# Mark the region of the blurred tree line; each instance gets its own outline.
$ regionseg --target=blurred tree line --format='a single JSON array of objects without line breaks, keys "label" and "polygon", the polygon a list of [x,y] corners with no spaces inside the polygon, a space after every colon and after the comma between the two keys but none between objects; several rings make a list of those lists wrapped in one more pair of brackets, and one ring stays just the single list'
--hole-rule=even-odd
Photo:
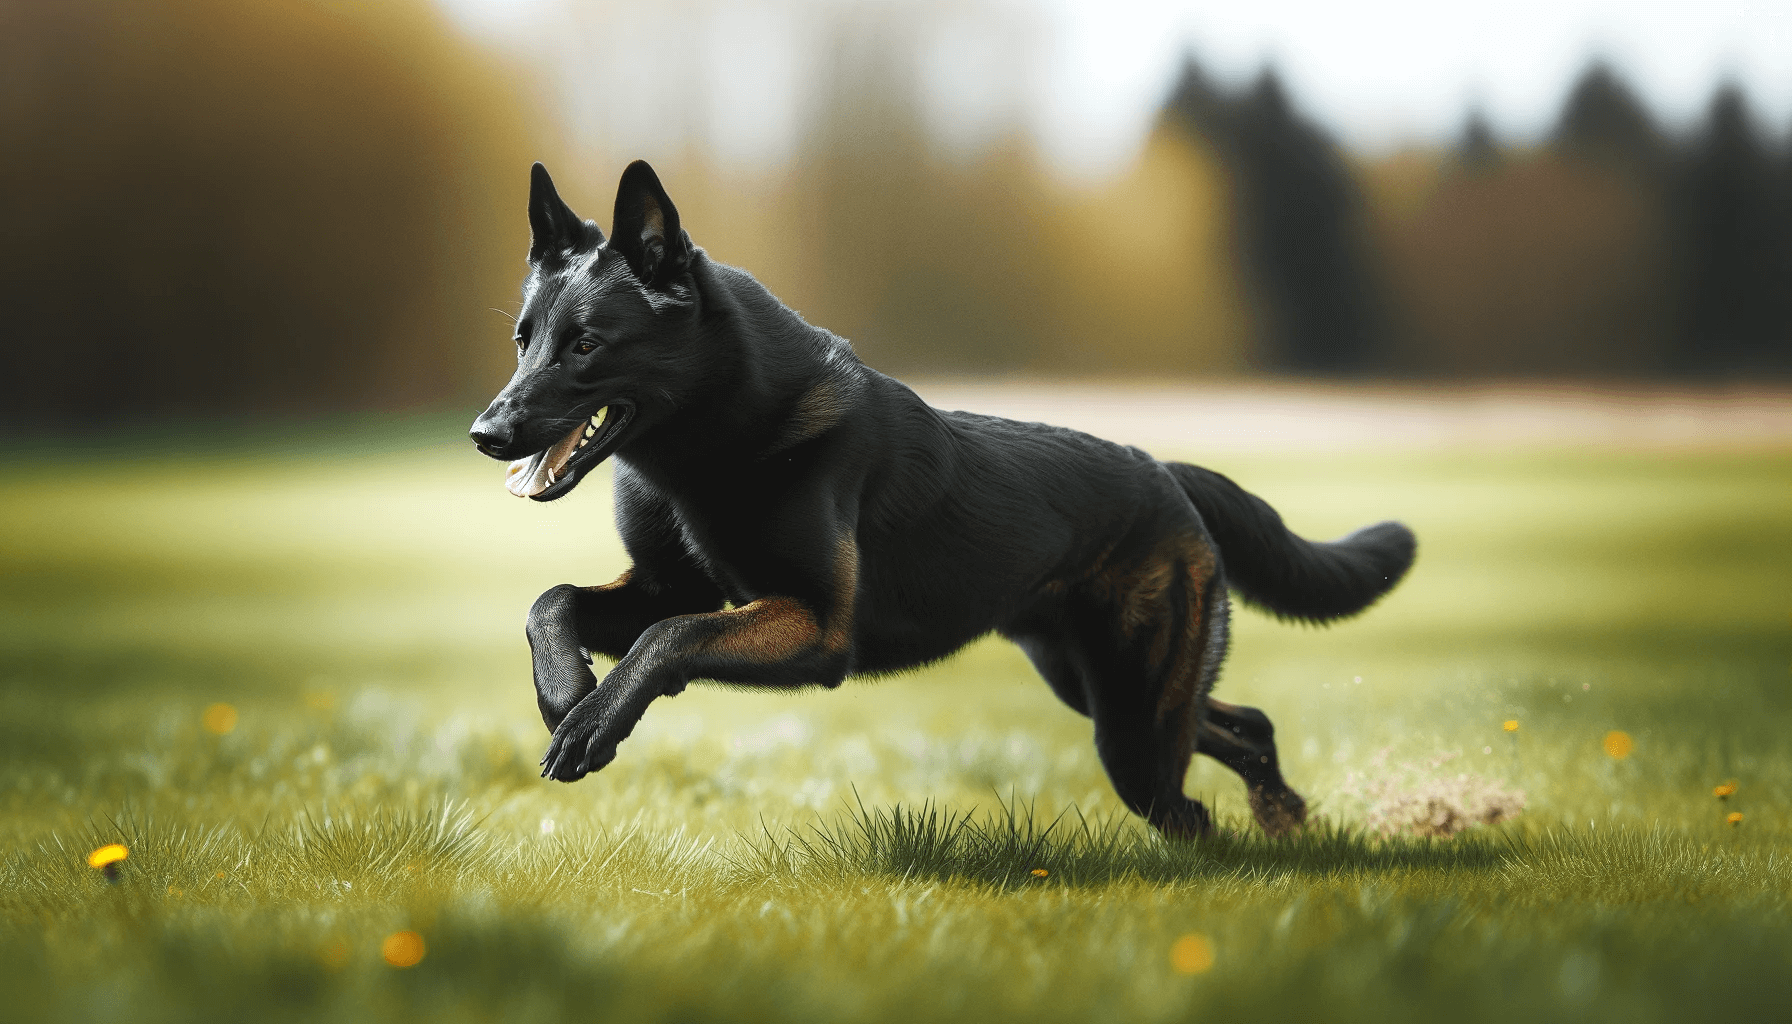
[{"label": "blurred tree line", "polygon": [[[1251,325],[1232,260],[1224,167],[1204,139],[1158,132],[1120,175],[1095,183],[1066,183],[1044,166],[1030,141],[1017,131],[971,154],[945,152],[932,138],[918,105],[915,62],[907,58],[915,26],[900,6],[863,5],[844,10],[832,26],[816,115],[790,165],[756,177],[686,160],[671,187],[695,238],[719,259],[748,268],[789,305],[851,341],[863,359],[888,372],[918,375],[1014,373],[1156,375],[1233,374],[1245,368]],[[604,209],[617,161],[602,162],[590,208]]]},{"label": "blurred tree line", "polygon": [[1730,375],[1792,371],[1792,155],[1765,140],[1739,86],[1723,85],[1689,138],[1669,138],[1613,68],[1594,61],[1572,89],[1546,146],[1510,152],[1499,145],[1483,116],[1470,112],[1454,153],[1407,153],[1367,165],[1353,165],[1320,129],[1294,112],[1272,70],[1237,95],[1216,90],[1191,60],[1165,107],[1164,122],[1216,141],[1234,181],[1236,234],[1257,300],[1261,364],[1286,370],[1424,375]]},{"label": "blurred tree line", "polygon": [[1386,346],[1359,364],[1360,369],[1436,375],[1517,374],[1740,376],[1792,372],[1792,154],[1765,137],[1738,85],[1719,87],[1698,124],[1678,138],[1664,131],[1611,65],[1595,61],[1572,88],[1547,143],[1531,149],[1503,149],[1480,114],[1471,112],[1453,153],[1404,154],[1361,169],[1371,211],[1368,245],[1377,255],[1387,310]]},{"label": "blurred tree line", "polygon": [[0,422],[29,423],[47,418],[98,421],[158,414],[210,416],[405,407],[442,402],[510,355],[468,342],[505,322],[485,307],[509,303],[527,232],[520,216],[490,199],[516,190],[532,156],[519,91],[495,62],[457,37],[428,0],[255,0],[0,0]]},{"label": "blurred tree line", "polygon": [[[1100,182],[1065,181],[1019,130],[968,153],[941,146],[919,110],[913,5],[844,5],[828,13],[829,55],[798,150],[785,165],[755,171],[719,165],[698,145],[652,153],[579,151],[565,141],[528,59],[497,56],[459,35],[429,0],[257,0],[0,0],[0,423],[478,405],[507,375],[509,324],[523,267],[527,163],[546,158],[574,208],[606,225],[616,173],[628,159],[646,155],[658,165],[699,245],[753,272],[813,321],[849,337],[872,364],[902,374],[1223,375],[1257,370],[1330,375],[1730,375],[1791,370],[1792,163],[1763,136],[1738,88],[1720,89],[1700,127],[1682,139],[1663,131],[1611,68],[1594,64],[1570,94],[1553,137],[1538,148],[1503,147],[1483,118],[1471,114],[1456,149],[1358,161],[1300,112],[1273,71],[1237,91],[1219,87],[1190,62],[1170,91],[1158,125],[1130,166]],[[701,61],[701,43],[687,43],[667,37],[667,60]]]}]

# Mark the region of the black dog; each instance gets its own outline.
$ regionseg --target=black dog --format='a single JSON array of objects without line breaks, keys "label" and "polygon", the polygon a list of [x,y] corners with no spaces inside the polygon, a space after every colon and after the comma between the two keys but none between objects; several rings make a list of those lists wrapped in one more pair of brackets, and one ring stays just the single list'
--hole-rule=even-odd
[{"label": "black dog", "polygon": [[[481,452],[512,463],[509,489],[539,501],[557,499],[614,453],[616,521],[634,566],[606,587],[555,586],[534,604],[527,623],[540,710],[553,735],[542,774],[568,782],[605,767],[651,702],[699,678],[760,687],[838,686],[847,675],[889,673],[940,659],[992,630],[1020,644],[1061,700],[1093,719],[1098,754],[1123,802],[1169,836],[1196,836],[1211,829],[1208,812],[1182,790],[1193,752],[1216,757],[1244,778],[1257,821],[1272,835],[1302,822],[1305,802],[1283,783],[1266,715],[1209,698],[1228,640],[1228,589],[1282,617],[1320,622],[1360,612],[1401,579],[1415,555],[1412,533],[1387,522],[1329,544],[1312,544],[1289,533],[1274,510],[1221,475],[1062,428],[931,408],[904,385],[861,364],[844,340],[806,323],[745,272],[714,262],[693,245],[652,168],[636,161],[621,176],[610,239],[560,200],[544,167],[534,165],[529,205],[531,270],[516,333],[519,369],[470,431]],[[619,660],[600,686],[589,667],[591,651]]]}]

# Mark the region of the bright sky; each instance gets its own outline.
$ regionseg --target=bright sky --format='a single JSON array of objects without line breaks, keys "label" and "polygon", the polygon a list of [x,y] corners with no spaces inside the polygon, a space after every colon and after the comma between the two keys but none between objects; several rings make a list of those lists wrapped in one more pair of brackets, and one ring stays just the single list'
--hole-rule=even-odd
[{"label": "bright sky", "polygon": [[[760,165],[784,158],[799,133],[828,38],[819,26],[839,16],[884,32],[906,12],[921,11],[919,84],[927,116],[946,139],[971,147],[1003,125],[1026,124],[1063,171],[1098,174],[1132,155],[1186,52],[1192,52],[1221,82],[1245,82],[1269,60],[1281,71],[1300,107],[1321,120],[1347,145],[1369,153],[1453,139],[1470,104],[1479,105],[1502,138],[1533,139],[1549,128],[1572,81],[1595,53],[1611,59],[1671,128],[1691,123],[1725,77],[1741,82],[1776,139],[1792,126],[1792,0],[1759,3],[1683,0],[1568,0],[1465,3],[1448,0],[1062,0],[904,3],[898,0],[775,0],[597,5],[561,0],[439,0],[475,33],[509,37],[557,53],[568,118],[615,143],[650,151],[669,133],[698,131],[722,159]],[[698,66],[681,95],[619,105],[600,98],[597,90],[665,91],[666,67],[637,60],[644,52],[669,57],[682,48]],[[667,102],[702,107],[668,118]],[[668,45],[668,33],[688,36],[687,46]]]}]

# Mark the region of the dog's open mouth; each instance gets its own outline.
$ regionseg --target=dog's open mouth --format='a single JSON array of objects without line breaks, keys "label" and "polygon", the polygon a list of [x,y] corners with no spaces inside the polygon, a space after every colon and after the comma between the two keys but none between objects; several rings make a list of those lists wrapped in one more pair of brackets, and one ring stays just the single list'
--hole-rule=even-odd
[{"label": "dog's open mouth", "polygon": [[618,402],[605,406],[577,425],[570,433],[545,451],[510,463],[507,470],[506,487],[512,494],[542,501],[552,500],[570,491],[587,471],[599,464],[613,451],[633,413],[632,404]]}]

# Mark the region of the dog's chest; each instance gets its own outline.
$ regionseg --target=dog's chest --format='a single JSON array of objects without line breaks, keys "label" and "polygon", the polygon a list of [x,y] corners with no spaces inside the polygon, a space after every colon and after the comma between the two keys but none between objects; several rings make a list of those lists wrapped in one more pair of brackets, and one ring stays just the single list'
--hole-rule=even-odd
[{"label": "dog's chest", "polygon": [[765,522],[767,510],[746,499],[735,503],[695,500],[668,495],[666,504],[684,551],[716,583],[730,600],[738,604],[774,591],[779,583],[774,567],[779,559]]},{"label": "dog's chest", "polygon": [[660,511],[675,529],[681,549],[737,604],[771,594],[788,594],[807,587],[804,568],[831,562],[830,529],[811,509],[815,503],[798,500],[795,495],[814,490],[804,471],[812,468],[787,459],[763,460],[702,475],[699,479],[632,479],[629,484],[652,496],[645,504]]}]

